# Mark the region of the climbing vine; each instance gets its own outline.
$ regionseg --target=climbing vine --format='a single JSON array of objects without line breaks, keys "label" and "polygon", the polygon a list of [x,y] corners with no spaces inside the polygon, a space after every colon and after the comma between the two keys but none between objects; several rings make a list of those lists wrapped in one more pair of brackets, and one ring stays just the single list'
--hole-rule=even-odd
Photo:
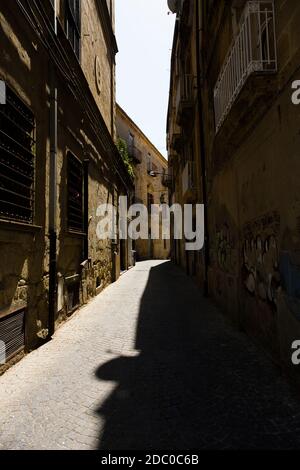
[{"label": "climbing vine", "polygon": [[124,162],[128,172],[131,177],[134,178],[134,171],[131,158],[128,151],[128,147],[126,141],[120,138],[117,141],[117,145],[116,143],[119,152]]}]

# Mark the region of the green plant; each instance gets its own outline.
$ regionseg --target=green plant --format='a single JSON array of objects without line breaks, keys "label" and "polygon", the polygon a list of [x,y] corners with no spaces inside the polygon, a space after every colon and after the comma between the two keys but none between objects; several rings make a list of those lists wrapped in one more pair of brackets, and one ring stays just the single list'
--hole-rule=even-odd
[{"label": "green plant", "polygon": [[126,141],[120,138],[117,141],[117,145],[116,143],[119,152],[123,160],[129,174],[133,179],[134,177],[134,171],[131,158],[128,151],[128,147]]}]

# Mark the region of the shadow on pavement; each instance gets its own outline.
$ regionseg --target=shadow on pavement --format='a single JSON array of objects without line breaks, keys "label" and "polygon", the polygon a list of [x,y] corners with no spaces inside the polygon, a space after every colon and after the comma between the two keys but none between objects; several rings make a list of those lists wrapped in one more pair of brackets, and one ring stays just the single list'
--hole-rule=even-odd
[{"label": "shadow on pavement", "polygon": [[106,422],[100,437],[100,449],[113,450],[189,449],[264,448],[299,448],[300,406],[294,403],[287,385],[279,375],[277,370],[252,344],[246,336],[232,329],[207,301],[203,299],[194,284],[177,268],[170,263],[165,263],[151,269],[148,283],[141,301],[136,336],[136,356],[117,358],[100,367],[95,374],[103,381],[117,381],[117,387],[97,411]]}]

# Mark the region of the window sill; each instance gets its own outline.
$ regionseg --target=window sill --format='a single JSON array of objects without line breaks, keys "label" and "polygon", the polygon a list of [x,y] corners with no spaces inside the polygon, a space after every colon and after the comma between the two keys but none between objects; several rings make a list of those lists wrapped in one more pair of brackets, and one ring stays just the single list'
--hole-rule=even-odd
[{"label": "window sill", "polygon": [[0,219],[0,229],[10,230],[15,231],[36,232],[42,230],[42,226],[33,225],[20,222],[6,220],[4,219]]}]

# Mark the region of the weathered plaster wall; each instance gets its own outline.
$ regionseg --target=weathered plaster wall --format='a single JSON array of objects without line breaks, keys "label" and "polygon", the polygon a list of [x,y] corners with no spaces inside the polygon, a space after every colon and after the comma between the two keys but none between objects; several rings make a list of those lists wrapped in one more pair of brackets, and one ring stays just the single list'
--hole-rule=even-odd
[{"label": "weathered plaster wall", "polygon": [[[4,317],[10,312],[21,306],[26,306],[25,325],[27,350],[34,348],[44,339],[48,329],[49,269],[49,202],[50,146],[49,142],[50,78],[51,62],[48,55],[20,13],[15,15],[15,7],[7,4],[0,11],[0,39],[1,47],[0,70],[0,79],[5,81],[33,112],[36,120],[36,173],[34,213],[34,226],[21,226],[0,220],[0,317]],[[84,110],[84,103],[79,104],[58,72],[57,77],[58,99],[57,203],[57,218],[58,307],[57,324],[66,317],[68,298],[65,278],[79,273],[80,279],[80,304],[84,303],[119,276],[120,266],[118,245],[113,248],[110,241],[99,241],[96,235],[98,219],[96,215],[97,207],[103,203],[116,201],[118,193],[126,192],[107,153],[100,142],[100,136],[96,135]],[[80,265],[84,260],[83,253],[84,235],[69,233],[67,221],[67,154],[69,150],[81,161],[87,158],[90,160],[89,171],[89,261],[83,269]],[[84,3],[82,30],[92,37],[103,68],[103,88],[99,96],[94,87],[93,64],[94,53],[88,44],[83,43],[82,55],[84,72],[93,91],[96,102],[107,124],[108,128],[111,132],[112,109],[114,109],[114,94],[110,92],[110,73],[111,57],[104,43],[102,31],[94,1]],[[60,20],[64,12],[59,8]]]},{"label": "weathered plaster wall", "polygon": [[[211,247],[210,285],[215,297],[227,312],[237,309],[238,315],[233,315],[237,323],[255,336],[272,354],[275,359],[284,361],[289,368],[292,341],[300,337],[300,284],[299,179],[300,175],[299,152],[300,108],[291,103],[291,82],[298,77],[296,72],[300,58],[299,40],[300,6],[295,2],[278,2],[276,6],[278,61],[279,72],[269,81],[267,76],[258,86],[267,93],[273,90],[268,106],[260,117],[261,110],[264,105],[264,94],[254,108],[250,108],[248,115],[253,117],[247,125],[249,129],[237,145],[233,146],[230,140],[223,139],[223,148],[227,146],[226,159],[222,162],[219,158],[218,165],[213,166],[218,157],[211,135],[208,139],[211,178],[209,212]],[[235,132],[233,138],[244,131],[242,124]],[[217,36],[216,48],[221,47],[221,39]],[[227,118],[227,127],[233,118],[233,114]],[[254,79],[252,86],[252,94],[256,92]],[[226,229],[219,229],[222,222]],[[236,287],[231,289],[229,283]]]},{"label": "weathered plaster wall", "polygon": [[[99,19],[99,14],[97,5],[95,0],[82,1],[82,23],[81,64],[92,92],[95,100],[99,107],[108,129],[113,135],[114,131],[112,124],[114,120],[115,106],[115,72],[114,57],[109,45],[105,37],[101,23]],[[96,71],[96,58],[99,59],[101,68],[100,77],[100,89],[98,89]]]}]

